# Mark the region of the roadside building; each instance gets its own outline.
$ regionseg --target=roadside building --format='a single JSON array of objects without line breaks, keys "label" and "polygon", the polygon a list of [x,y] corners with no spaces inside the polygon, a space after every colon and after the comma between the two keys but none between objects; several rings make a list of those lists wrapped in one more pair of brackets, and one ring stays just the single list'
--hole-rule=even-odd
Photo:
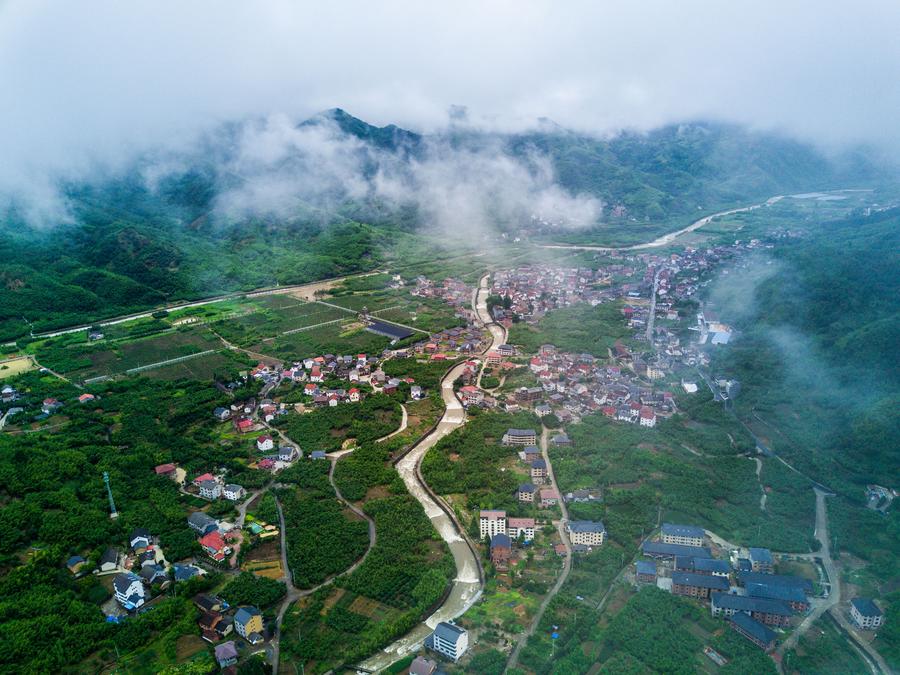
[{"label": "roadside building", "polygon": [[537,436],[534,429],[519,429],[509,428],[502,438],[503,445],[511,445],[534,446],[537,442]]},{"label": "roadside building", "polygon": [[467,651],[469,644],[467,631],[453,623],[441,622],[436,626],[434,631],[425,641],[426,648],[430,649],[456,662]]},{"label": "roadside building", "polygon": [[262,615],[256,607],[250,606],[239,607],[234,616],[234,627],[238,634],[252,644],[257,644],[263,641],[263,624]]},{"label": "roadside building", "polygon": [[856,625],[865,630],[873,630],[878,628],[884,624],[884,617],[883,613],[880,609],[871,599],[865,598],[855,598],[851,600],[851,606],[850,613],[853,620]]},{"label": "roadside building", "polygon": [[604,543],[606,536],[606,532],[604,524],[599,521],[579,520],[581,521],[569,521],[566,526],[569,536],[571,544],[580,544],[588,546],[599,546]]},{"label": "roadside building", "polygon": [[540,489],[540,508],[548,508],[557,504],[558,504],[560,497],[558,491],[551,487]]},{"label": "roadside building", "polygon": [[534,502],[535,496],[537,490],[536,486],[530,483],[526,483],[521,485],[520,485],[517,491],[517,497],[518,501],[531,503]]},{"label": "roadside building", "polygon": [[543,485],[546,481],[548,476],[547,463],[542,459],[537,459],[531,462],[530,473],[532,482],[536,485]]},{"label": "roadside building", "polygon": [[510,537],[514,540],[521,539],[525,541],[532,541],[535,536],[535,518],[516,518],[508,517],[507,531]]}]

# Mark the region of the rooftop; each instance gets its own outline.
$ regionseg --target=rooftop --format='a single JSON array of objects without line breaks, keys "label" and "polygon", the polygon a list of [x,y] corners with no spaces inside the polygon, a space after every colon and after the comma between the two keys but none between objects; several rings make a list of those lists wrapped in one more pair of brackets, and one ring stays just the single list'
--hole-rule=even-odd
[{"label": "rooftop", "polygon": [[774,640],[776,636],[774,632],[748,615],[742,612],[738,612],[731,618],[731,622],[740,628],[746,633],[766,644]]},{"label": "rooftop", "polygon": [[851,603],[862,616],[881,616],[882,612],[872,600],[868,598],[852,598]]}]

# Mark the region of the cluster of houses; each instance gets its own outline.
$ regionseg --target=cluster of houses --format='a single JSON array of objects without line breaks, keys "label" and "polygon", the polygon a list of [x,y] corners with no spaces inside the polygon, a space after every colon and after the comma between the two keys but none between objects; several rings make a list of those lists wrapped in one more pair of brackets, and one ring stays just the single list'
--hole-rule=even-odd
[{"label": "cluster of houses", "polygon": [[[259,609],[253,606],[230,607],[227,602],[218,596],[203,594],[199,594],[193,598],[194,604],[200,612],[198,623],[202,638],[214,645],[235,632],[253,646],[265,641],[265,633],[263,617]],[[216,657],[220,666],[226,667],[235,663],[223,664],[219,656],[225,656],[227,651],[228,659],[238,659],[236,646],[232,640],[230,646],[220,650],[217,646]],[[223,647],[230,643],[223,643]]]},{"label": "cluster of houses", "polygon": [[638,560],[635,565],[635,575],[637,583],[654,584],[675,594],[708,602],[713,616],[728,619],[730,627],[765,651],[770,651],[775,647],[776,635],[772,628],[790,626],[794,616],[807,612],[810,607],[809,597],[813,592],[813,584],[807,579],[792,575],[774,574],[774,557],[769,549],[750,547],[744,556],[735,556],[733,560],[716,559],[706,544],[706,534],[703,528],[687,525],[663,523],[659,540],[645,541],[642,545],[642,554],[650,560]]},{"label": "cluster of houses", "polygon": [[507,568],[512,558],[513,552],[513,543],[520,543],[526,545],[534,540],[536,529],[535,518],[525,518],[507,517],[506,511],[498,510],[482,510],[479,514],[479,531],[480,539],[489,541],[490,560],[497,570],[503,570]]},{"label": "cluster of houses", "polygon": [[657,390],[639,381],[635,372],[626,366],[605,363],[589,354],[575,354],[559,351],[554,345],[542,345],[538,354],[530,359],[528,366],[539,384],[532,387],[523,387],[507,396],[504,406],[509,412],[528,407],[541,417],[552,413],[564,423],[578,422],[585,415],[601,412],[609,418],[652,428],[656,425],[658,418],[671,416],[676,410],[675,398],[671,392]]},{"label": "cluster of houses", "polygon": [[220,563],[224,562],[227,556],[231,554],[231,548],[228,543],[228,539],[234,539],[233,528],[229,523],[220,522],[202,511],[197,511],[190,514],[187,520],[188,526],[196,533],[198,542],[206,554],[214,561]]},{"label": "cluster of houses", "polygon": [[[197,494],[202,498],[211,501],[217,500],[223,498],[233,502],[243,499],[246,495],[246,491],[242,486],[235,484],[229,484],[224,482],[221,476],[217,476],[207,472],[199,475],[191,481],[191,485],[198,491]],[[160,465],[166,467],[171,465]]]}]

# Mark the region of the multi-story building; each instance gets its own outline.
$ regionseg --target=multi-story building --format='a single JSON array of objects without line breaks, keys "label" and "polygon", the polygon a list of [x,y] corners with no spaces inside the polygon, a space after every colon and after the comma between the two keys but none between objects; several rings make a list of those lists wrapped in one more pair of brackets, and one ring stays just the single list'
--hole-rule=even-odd
[{"label": "multi-story building", "polygon": [[205,480],[200,484],[199,491],[200,497],[211,500],[218,499],[222,494],[222,486],[217,480]]},{"label": "multi-story building", "polygon": [[882,612],[872,600],[867,598],[855,598],[851,600],[851,608],[850,613],[853,620],[860,628],[867,630],[873,630],[878,628],[884,624],[884,616]]},{"label": "multi-story building", "polygon": [[549,487],[540,490],[540,508],[548,508],[558,503],[560,498],[559,494],[556,489]]},{"label": "multi-story building", "polygon": [[730,623],[731,628],[767,652],[771,651],[775,647],[776,634],[771,630],[748,615],[742,612],[738,612],[731,618]]},{"label": "multi-story building", "polygon": [[567,523],[567,530],[571,544],[580,544],[588,546],[598,546],[604,543],[606,536],[606,532],[604,524],[599,521],[594,521],[583,520],[579,521],[571,521]]},{"label": "multi-story building", "polygon": [[537,459],[531,462],[530,473],[532,482],[537,485],[543,485],[546,481],[548,476],[547,463],[542,459]]},{"label": "multi-story building", "polygon": [[687,572],[673,572],[671,577],[672,579],[672,594],[707,599],[712,591],[726,591],[730,588],[727,580],[721,577]]},{"label": "multi-story building", "polygon": [[537,442],[537,436],[534,429],[519,429],[509,428],[503,437],[502,441],[504,445],[513,445],[534,446]]},{"label": "multi-story building", "polygon": [[535,535],[535,518],[517,518],[509,517],[507,527],[507,532],[513,540],[521,538],[525,541],[530,541],[534,539]]},{"label": "multi-story building", "polygon": [[490,556],[492,564],[498,568],[505,568],[506,565],[511,555],[511,542],[510,537],[506,534],[500,533],[492,536],[490,540]]},{"label": "multi-story building", "polygon": [[655,561],[648,561],[640,560],[635,563],[636,578],[639,583],[646,583],[655,584],[657,580],[657,567]]},{"label": "multi-story building", "polygon": [[692,526],[667,523],[663,523],[661,530],[663,543],[698,547],[702,546],[705,534],[703,528]]},{"label": "multi-story building", "polygon": [[488,539],[494,536],[495,534],[506,533],[507,529],[506,512],[499,510],[481,510],[479,516],[479,530],[481,539]]},{"label": "multi-story building", "polygon": [[145,601],[145,589],[140,577],[130,572],[117,574],[113,581],[113,586],[116,599],[123,608],[130,610],[137,609],[143,605]]},{"label": "multi-story building", "polygon": [[517,491],[517,497],[518,501],[531,503],[534,502],[535,496],[537,490],[536,486],[530,483],[526,483],[521,485],[520,485]]},{"label": "multi-story building", "polygon": [[250,606],[239,607],[234,616],[234,627],[238,634],[252,644],[256,644],[263,640],[263,622],[261,613],[256,607]]},{"label": "multi-story building", "polygon": [[425,646],[430,649],[447,657],[455,662],[467,651],[469,645],[467,631],[452,623],[446,622],[441,622],[435,628],[434,632],[426,639]]},{"label": "multi-story building", "polygon": [[780,601],[736,595],[724,592],[713,592],[711,596],[711,613],[715,616],[731,617],[740,612],[748,614],[756,620],[766,625],[784,627],[789,625],[794,612],[786,603]]},{"label": "multi-story building", "polygon": [[242,486],[234,484],[226,484],[222,493],[225,498],[231,501],[236,501],[242,498],[246,495],[246,490]]},{"label": "multi-story building", "polygon": [[749,558],[751,562],[752,570],[755,572],[773,573],[774,560],[770,550],[766,548],[751,547],[749,550]]}]

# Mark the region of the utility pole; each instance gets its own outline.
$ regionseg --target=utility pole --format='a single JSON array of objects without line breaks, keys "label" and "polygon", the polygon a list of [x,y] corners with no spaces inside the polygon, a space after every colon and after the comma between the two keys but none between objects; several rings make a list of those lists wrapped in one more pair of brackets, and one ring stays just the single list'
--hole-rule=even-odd
[{"label": "utility pole", "polygon": [[114,519],[118,517],[118,514],[116,509],[110,484],[109,476],[108,472],[104,471],[103,476],[104,482],[106,487],[110,508],[110,518]]}]

